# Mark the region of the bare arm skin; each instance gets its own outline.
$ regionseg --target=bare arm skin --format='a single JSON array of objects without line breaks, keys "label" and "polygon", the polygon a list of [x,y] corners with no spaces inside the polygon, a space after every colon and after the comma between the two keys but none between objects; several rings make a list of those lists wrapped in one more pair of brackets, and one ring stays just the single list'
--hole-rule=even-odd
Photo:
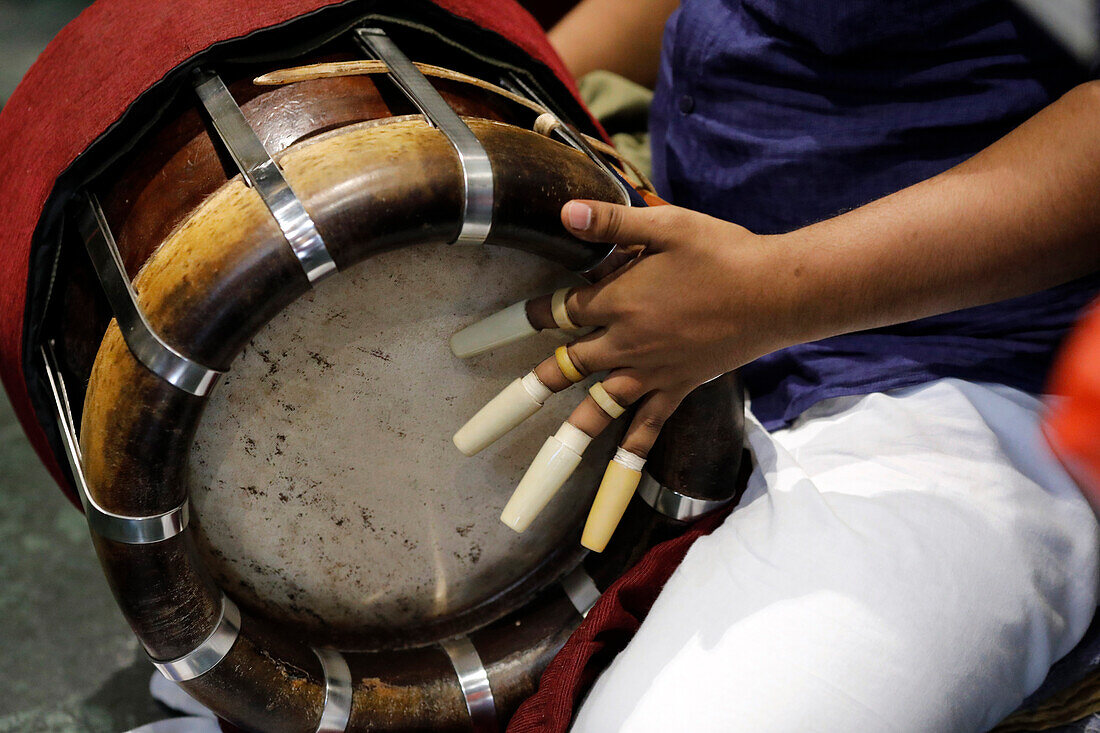
[{"label": "bare arm skin", "polygon": [[[1100,269],[1100,82],[1077,87],[977,156],[939,175],[847,213],[783,235],[760,236],[732,223],[671,205],[638,210],[599,202],[569,202],[563,209],[562,222],[581,239],[645,246],[645,254],[605,279],[572,292],[566,304],[574,323],[600,327],[569,348],[574,362],[585,373],[610,370],[603,384],[623,404],[638,402],[639,408],[622,446],[644,457],[664,422],[686,394],[709,379],[777,349],[838,334],[896,323],[1039,291]],[[610,421],[588,397],[569,420],[590,434],[600,432]],[[568,386],[552,358],[537,367],[539,377],[555,391]]]},{"label": "bare arm skin", "polygon": [[678,5],[680,0],[584,0],[551,29],[548,36],[551,43],[562,58],[571,74],[576,78],[596,69],[609,70],[646,86],[653,86],[657,76],[661,43],[665,22]]}]

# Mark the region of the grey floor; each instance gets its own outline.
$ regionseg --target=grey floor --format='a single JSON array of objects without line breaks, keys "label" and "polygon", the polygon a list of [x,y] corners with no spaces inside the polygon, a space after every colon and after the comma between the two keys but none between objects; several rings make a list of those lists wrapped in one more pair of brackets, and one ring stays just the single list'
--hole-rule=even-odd
[{"label": "grey floor", "polygon": [[6,398],[0,400],[0,634],[0,732],[122,731],[166,716],[148,696],[147,685],[152,669],[118,611],[101,572],[81,514],[61,494],[27,442]]},{"label": "grey floor", "polygon": [[[152,669],[118,611],[98,565],[81,514],[68,503],[39,462],[18,425],[5,394],[0,390],[0,697],[0,733],[89,731],[115,733],[167,716],[150,698],[146,688]],[[0,0],[0,105],[5,100],[46,43],[87,4],[79,0]]]}]

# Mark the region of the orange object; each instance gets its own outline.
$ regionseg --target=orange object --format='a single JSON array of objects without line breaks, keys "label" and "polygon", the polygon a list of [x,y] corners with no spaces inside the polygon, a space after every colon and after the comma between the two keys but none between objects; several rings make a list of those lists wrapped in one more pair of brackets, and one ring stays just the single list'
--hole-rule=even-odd
[{"label": "orange object", "polygon": [[1071,333],[1055,363],[1048,389],[1051,394],[1048,413],[1042,429],[1048,441],[1063,464],[1080,485],[1092,505],[1100,511],[1100,299],[1097,299],[1087,310]]}]

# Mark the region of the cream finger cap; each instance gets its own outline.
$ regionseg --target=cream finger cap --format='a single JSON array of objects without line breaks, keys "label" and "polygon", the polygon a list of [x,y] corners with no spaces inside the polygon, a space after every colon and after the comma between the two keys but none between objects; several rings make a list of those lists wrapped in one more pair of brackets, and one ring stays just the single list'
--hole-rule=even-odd
[{"label": "cream finger cap", "polygon": [[557,492],[580,464],[583,453],[593,438],[566,421],[555,435],[549,437],[536,456],[501,514],[501,521],[517,532],[523,532]]},{"label": "cream finger cap", "polygon": [[588,516],[582,535],[581,544],[588,549],[597,552],[602,552],[611,538],[640,482],[642,469],[646,460],[619,447],[614,459],[609,463]]},{"label": "cream finger cap", "polygon": [[515,380],[483,407],[461,428],[456,432],[452,439],[456,447],[467,456],[475,455],[537,412],[552,393],[537,377],[533,371],[521,378]]},{"label": "cream finger cap", "polygon": [[453,334],[450,339],[451,350],[458,358],[468,358],[528,337],[538,332],[529,322],[526,312],[526,301],[521,301],[491,315]]}]

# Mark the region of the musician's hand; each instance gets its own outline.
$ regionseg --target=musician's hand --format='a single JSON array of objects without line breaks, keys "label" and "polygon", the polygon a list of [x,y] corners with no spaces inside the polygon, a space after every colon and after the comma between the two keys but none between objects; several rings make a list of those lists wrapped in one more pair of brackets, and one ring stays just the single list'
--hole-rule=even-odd
[{"label": "musician's hand", "polygon": [[515,381],[466,423],[453,440],[469,456],[479,451],[534,413],[551,392],[561,392],[590,374],[603,372],[602,391],[593,386],[555,436],[550,437],[534,460],[500,517],[515,530],[523,531],[575,469],[588,443],[631,405],[637,407],[617,454],[609,465],[585,527],[582,544],[598,552],[604,548],[640,480],[640,471],[664,423],[688,394],[698,386],[774,349],[805,339],[800,268],[779,264],[799,261],[769,238],[758,236],[737,225],[670,205],[636,208],[591,201],[571,201],[562,208],[562,220],[567,229],[584,240],[619,244],[619,267],[592,285],[571,289],[563,300],[545,295],[507,309],[452,336],[452,347],[458,355],[472,355],[541,329],[575,325],[594,329],[537,365],[533,373]]},{"label": "musician's hand", "polygon": [[[778,266],[776,244],[737,225],[672,205],[636,208],[591,201],[572,201],[562,209],[562,222],[575,236],[587,240],[645,247],[641,255],[594,285],[573,289],[566,300],[568,315],[577,324],[597,329],[569,346],[571,360],[582,373],[608,372],[602,381],[609,394],[623,406],[637,404],[637,411],[622,444],[625,449],[645,458],[663,424],[687,394],[705,382],[780,347],[803,340],[799,328],[798,272]],[[601,431],[611,421],[589,396],[569,420],[591,436]],[[536,375],[555,392],[570,385],[553,357],[536,366]],[[541,298],[528,309],[538,327],[553,327],[548,298]]]}]

